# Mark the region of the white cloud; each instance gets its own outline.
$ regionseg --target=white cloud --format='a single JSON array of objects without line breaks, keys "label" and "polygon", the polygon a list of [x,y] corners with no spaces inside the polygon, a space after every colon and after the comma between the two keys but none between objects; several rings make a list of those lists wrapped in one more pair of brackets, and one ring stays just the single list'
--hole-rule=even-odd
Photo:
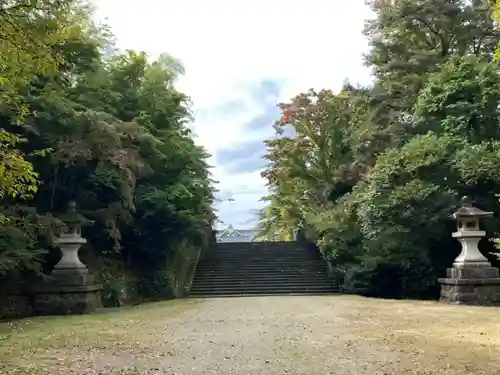
[{"label": "white cloud", "polygon": [[[117,38],[118,47],[145,51],[152,56],[167,52],[183,62],[187,74],[179,81],[178,87],[192,97],[197,115],[194,128],[200,142],[213,154],[217,148],[230,146],[246,140],[248,136],[242,130],[245,124],[263,111],[248,88],[266,78],[284,80],[280,98],[285,101],[297,93],[313,87],[339,89],[346,77],[355,82],[368,82],[370,73],[362,66],[362,54],[368,47],[361,33],[365,19],[372,15],[361,0],[312,0],[308,1],[270,0],[237,1],[225,0],[95,0],[98,17],[107,21]],[[245,224],[251,215],[246,216],[241,212],[260,206],[253,195],[234,193],[235,202],[222,204],[220,211],[223,220],[236,226]],[[226,190],[243,186],[261,196],[260,192],[265,192],[264,183],[258,173],[231,175],[215,165],[215,176],[220,182],[219,189]],[[233,100],[240,100],[246,103],[239,113],[223,115],[216,109]]]}]

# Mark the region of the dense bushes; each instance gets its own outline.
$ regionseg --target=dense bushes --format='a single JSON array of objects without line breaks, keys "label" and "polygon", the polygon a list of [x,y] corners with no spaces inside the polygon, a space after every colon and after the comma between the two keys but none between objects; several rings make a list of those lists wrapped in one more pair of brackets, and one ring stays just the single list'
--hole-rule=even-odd
[{"label": "dense bushes", "polygon": [[189,284],[190,271],[200,252],[208,243],[207,228],[211,228],[214,217],[211,205],[213,189],[205,150],[194,144],[189,125],[191,118],[188,97],[175,89],[174,84],[183,67],[167,54],[150,61],[144,53],[131,51],[123,52],[115,51],[109,30],[91,22],[91,12],[78,1],[66,0],[35,2],[19,0],[0,6],[0,35],[9,37],[0,38],[0,64],[2,68],[0,104],[1,147],[0,174],[1,222],[0,231],[0,289],[20,284],[29,276],[48,270],[57,261],[58,253],[51,245],[54,231],[58,224],[55,218],[74,199],[82,213],[96,224],[83,230],[90,243],[82,251],[82,257],[104,282],[106,300],[139,300],[182,295],[181,289]]},{"label": "dense bushes", "polygon": [[[499,65],[491,59],[500,35],[492,21],[489,5],[483,1],[403,0],[395,2],[372,1],[376,18],[367,23],[366,34],[372,47],[365,60],[374,72],[373,86],[355,87],[347,83],[337,95],[328,90],[310,92],[298,95],[288,103],[280,104],[281,117],[275,125],[279,135],[287,127],[293,127],[296,135],[267,141],[269,166],[263,174],[267,179],[271,190],[268,207],[263,213],[261,223],[263,235],[287,231],[301,226],[308,239],[318,245],[329,262],[335,277],[347,289],[358,289],[369,295],[391,297],[437,297],[437,279],[458,254],[460,244],[450,237],[455,225],[449,218],[463,194],[472,196],[480,207],[494,212],[500,209],[495,195],[500,189],[499,159],[500,153],[499,112],[500,86]],[[500,229],[498,218],[484,224],[490,232]],[[491,244],[485,241],[482,246],[486,254],[491,250]]]}]

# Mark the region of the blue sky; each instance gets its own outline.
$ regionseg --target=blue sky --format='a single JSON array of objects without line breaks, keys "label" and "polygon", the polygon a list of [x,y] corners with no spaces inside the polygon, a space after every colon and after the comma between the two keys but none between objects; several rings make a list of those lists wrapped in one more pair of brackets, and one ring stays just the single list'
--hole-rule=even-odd
[{"label": "blue sky", "polygon": [[338,90],[347,78],[354,83],[367,83],[370,79],[369,70],[362,65],[362,56],[367,50],[367,43],[362,35],[363,21],[372,15],[364,5],[364,0],[311,0],[307,1],[275,0],[232,1],[228,0],[94,0],[97,10],[97,16],[110,26],[117,39],[118,48],[146,51],[153,58],[164,52],[168,53],[183,62],[186,73],[178,82],[178,88],[190,96],[194,104],[195,120],[193,126],[197,143],[204,145],[212,155],[210,161],[220,191],[219,216],[223,223],[218,227],[224,227],[230,224],[238,228],[248,228],[255,224],[255,211],[264,204],[258,200],[267,193],[264,180],[259,176],[266,163],[261,158],[266,151],[262,141],[275,135],[271,124],[280,116],[276,104],[310,88]]}]

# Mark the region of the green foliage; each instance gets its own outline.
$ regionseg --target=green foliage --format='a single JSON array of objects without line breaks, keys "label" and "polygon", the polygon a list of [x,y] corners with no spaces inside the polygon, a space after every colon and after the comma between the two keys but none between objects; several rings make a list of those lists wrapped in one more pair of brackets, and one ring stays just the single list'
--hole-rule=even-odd
[{"label": "green foliage", "polygon": [[41,1],[21,0],[6,1],[2,0],[0,4],[0,49],[2,53],[0,57],[0,64],[2,71],[0,78],[0,108],[13,110],[20,120],[29,112],[20,90],[28,84],[33,75],[57,75],[59,68],[69,63],[61,51],[63,44],[75,44],[81,42],[88,26],[86,9],[76,0],[45,0]]},{"label": "green foliage", "polygon": [[[496,0],[490,0],[490,4],[492,8],[492,10],[493,20],[497,23],[496,26],[498,27],[500,26],[498,23],[500,20],[500,1]],[[498,61],[500,60],[500,41],[498,42],[497,43],[496,48],[494,52],[494,58],[497,62]]]},{"label": "green foliage", "polygon": [[[104,263],[116,263],[113,275],[104,275],[104,279],[121,279],[125,271],[133,273],[142,284],[147,283],[146,275],[166,275],[170,270],[171,255],[179,241],[189,237],[190,246],[200,248],[206,245],[207,229],[215,219],[212,206],[214,188],[210,175],[206,151],[194,143],[189,126],[191,116],[188,97],[175,89],[174,82],[184,69],[175,59],[165,54],[153,61],[144,53],[132,51],[118,52],[113,49],[112,38],[107,29],[93,23],[91,10],[79,1],[64,0],[30,1],[0,1],[0,46],[3,52],[0,61],[2,67],[0,103],[0,198],[5,207],[0,212],[4,220],[0,227],[2,246],[0,250],[0,268],[6,272],[43,265],[47,269],[58,260],[53,252],[41,259],[35,249],[51,249],[50,235],[41,235],[43,214],[62,212],[70,200],[75,200],[84,215],[97,223],[84,234],[90,242],[86,251]],[[31,231],[11,212],[24,198],[33,212],[31,221],[38,231]],[[166,284],[150,283],[159,294],[166,296]],[[170,278],[161,277],[154,280],[170,283]]]},{"label": "green foliage", "polygon": [[[479,205],[489,210],[500,208],[494,197],[500,186],[498,161],[500,136],[498,129],[500,92],[499,65],[490,58],[500,35],[491,21],[489,3],[479,0],[425,0],[369,1],[377,17],[367,23],[365,33],[372,47],[366,58],[367,65],[373,69],[375,80],[371,87],[353,87],[347,83],[337,95],[328,90],[299,94],[288,103],[280,104],[281,118],[277,121],[278,139],[267,141],[269,166],[262,175],[267,179],[271,193],[261,221],[262,235],[303,227],[309,240],[316,243],[332,266],[337,280],[342,280],[346,289],[357,288],[368,294],[391,297],[427,297],[436,295],[438,277],[457,255],[458,243],[449,236],[453,225],[450,216],[462,195],[472,195]],[[290,138],[279,136],[285,126],[293,127],[296,135]],[[489,228],[499,224],[497,219]]]},{"label": "green foliage", "polygon": [[[420,132],[428,130],[438,131],[463,137],[475,143],[491,139],[498,139],[500,135],[497,124],[499,119],[497,104],[500,98],[500,78],[497,73],[499,66],[477,56],[468,56],[453,58],[442,66],[440,70],[430,76],[420,93],[414,111],[416,117],[415,122],[415,129]],[[441,125],[439,130],[429,128],[436,123]]]},{"label": "green foliage", "polygon": [[37,273],[41,271],[41,264],[43,257],[47,252],[43,247],[46,243],[51,243],[52,236],[54,232],[54,227],[60,223],[50,215],[41,215],[37,213],[33,207],[16,205],[12,205],[3,208],[2,210],[6,218],[5,222],[0,225],[0,287],[2,281],[18,277],[26,272]]},{"label": "green foliage", "polygon": [[9,197],[14,198],[18,197],[23,198],[31,198],[37,190],[37,180],[38,174],[33,170],[33,166],[30,162],[26,161],[22,152],[17,148],[21,142],[25,140],[0,128],[0,200]]},{"label": "green foliage", "polygon": [[[490,3],[493,9],[493,19],[496,23],[496,26],[499,27],[500,15],[500,1],[498,0],[491,0]],[[494,53],[494,60],[498,62],[499,60],[500,62],[500,41],[498,41]],[[493,239],[496,248],[500,250],[500,238],[496,237],[498,238]],[[498,252],[494,254],[500,259],[500,252]]]}]

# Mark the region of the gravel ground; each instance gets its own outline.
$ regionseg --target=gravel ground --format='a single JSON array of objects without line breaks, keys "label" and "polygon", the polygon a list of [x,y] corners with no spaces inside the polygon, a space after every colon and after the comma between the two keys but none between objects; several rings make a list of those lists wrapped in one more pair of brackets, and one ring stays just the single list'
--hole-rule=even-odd
[{"label": "gravel ground", "polygon": [[[498,309],[450,306],[429,302],[374,300],[351,296],[287,296],[283,297],[259,297],[173,301],[103,312],[86,316],[50,318],[37,318],[0,325],[0,374],[137,374],[200,375],[212,374],[265,375],[289,374],[384,375],[395,374],[500,375],[500,330],[498,322]],[[476,316],[479,322],[471,324]]]}]

